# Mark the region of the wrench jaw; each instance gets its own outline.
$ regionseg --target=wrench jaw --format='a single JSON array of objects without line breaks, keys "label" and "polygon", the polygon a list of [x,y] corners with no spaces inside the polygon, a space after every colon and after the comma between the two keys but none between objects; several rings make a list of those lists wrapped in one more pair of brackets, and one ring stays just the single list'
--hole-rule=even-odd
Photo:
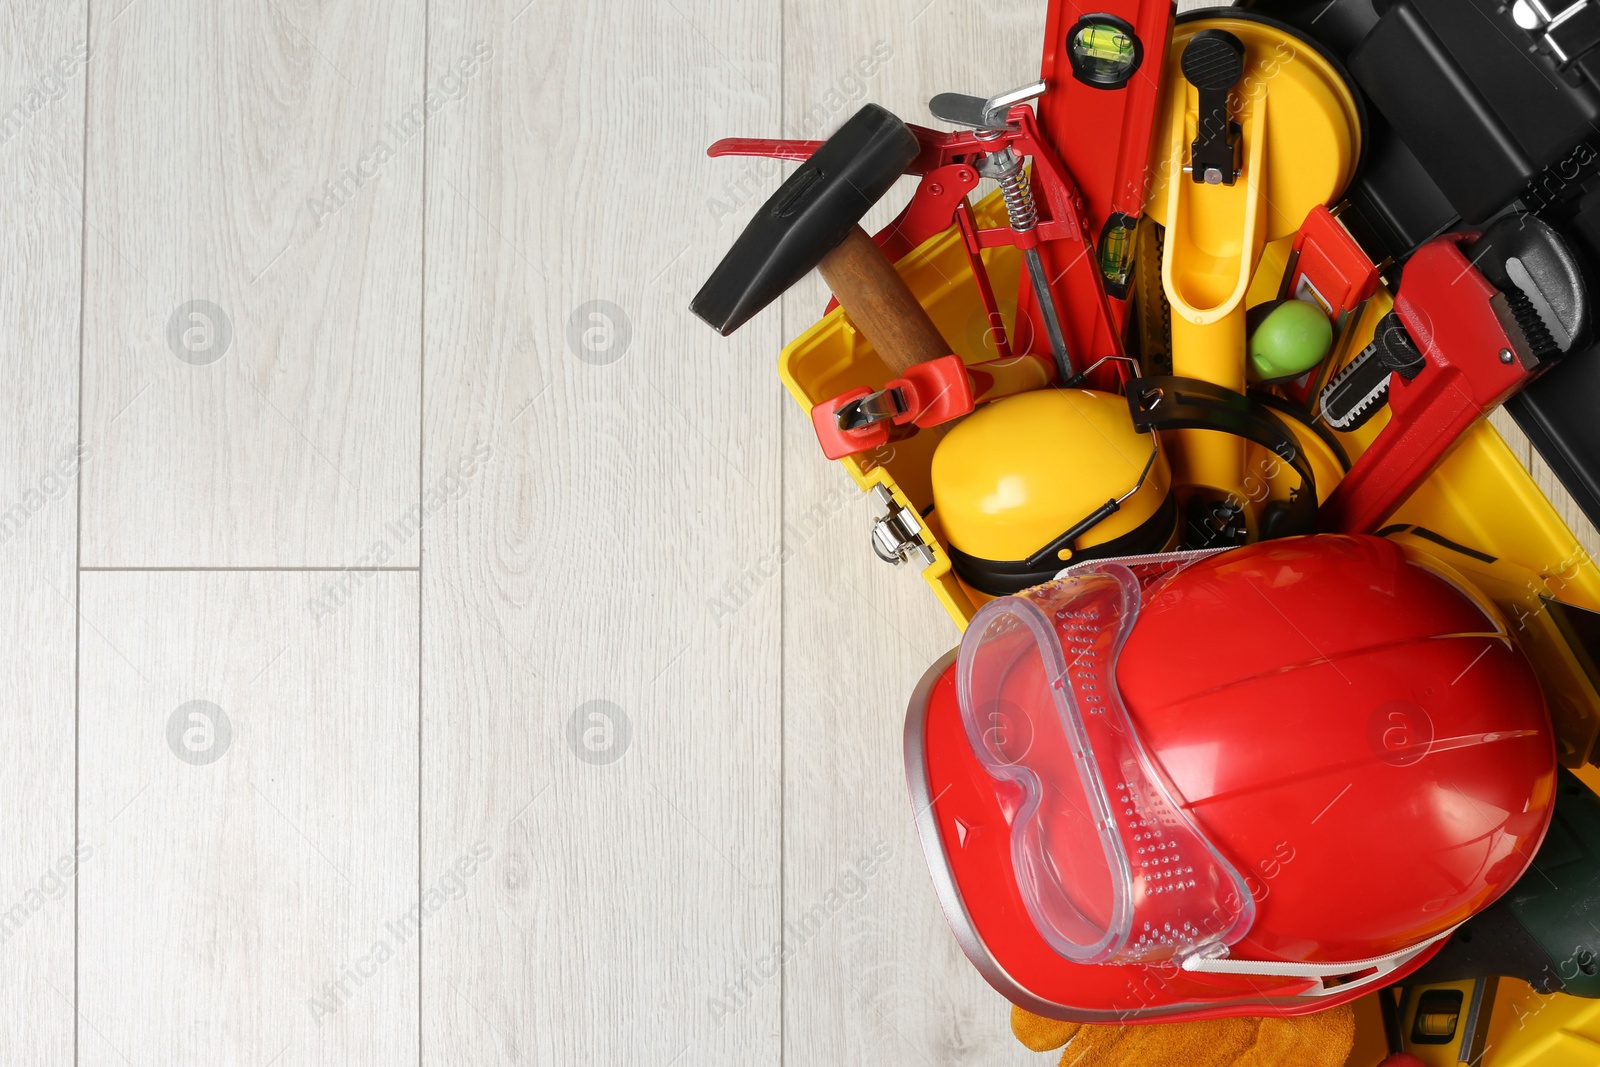
[{"label": "wrench jaw", "polygon": [[1532,372],[1541,369],[1542,365],[1562,353],[1531,299],[1520,292],[1514,290],[1500,294],[1490,303],[1510,342],[1513,355],[1526,371]]},{"label": "wrench jaw", "polygon": [[1467,246],[1466,254],[1489,283],[1499,290],[1500,297],[1493,301],[1494,310],[1524,368],[1531,372],[1585,342],[1591,331],[1592,309],[1583,272],[1566,241],[1551,226],[1535,216],[1512,215],[1495,221]]}]

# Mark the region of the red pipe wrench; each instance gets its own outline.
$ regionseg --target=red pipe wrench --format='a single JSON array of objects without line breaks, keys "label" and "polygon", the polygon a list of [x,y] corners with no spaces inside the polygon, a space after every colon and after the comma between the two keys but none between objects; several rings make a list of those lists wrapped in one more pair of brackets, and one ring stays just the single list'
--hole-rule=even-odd
[{"label": "red pipe wrench", "polygon": [[1321,397],[1324,416],[1335,429],[1350,429],[1367,419],[1387,399],[1391,420],[1330,495],[1320,512],[1324,530],[1370,534],[1416,488],[1469,428],[1537,376],[1589,329],[1588,297],[1578,267],[1564,241],[1537,218],[1511,216],[1497,222],[1483,233],[1451,233],[1423,244],[1405,263],[1392,314],[1381,320],[1373,343],[1330,380]]}]

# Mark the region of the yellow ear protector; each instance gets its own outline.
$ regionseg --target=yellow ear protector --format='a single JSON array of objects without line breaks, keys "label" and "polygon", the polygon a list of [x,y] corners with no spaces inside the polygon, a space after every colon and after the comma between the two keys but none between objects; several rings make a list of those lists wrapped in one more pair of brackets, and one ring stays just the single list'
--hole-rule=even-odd
[{"label": "yellow ear protector", "polygon": [[1135,428],[1127,399],[1115,394],[1071,388],[1039,390],[1000,399],[978,410],[950,430],[935,451],[930,472],[934,500],[956,574],[977,591],[994,596],[1010,594],[1048,580],[1071,563],[1088,559],[1162,551],[1173,543],[1179,518],[1168,467],[1155,430]]},{"label": "yellow ear protector", "polygon": [[[1227,433],[1265,448],[1298,476],[1300,484],[1287,499],[1268,504],[1261,518],[1261,536],[1273,537],[1314,532],[1318,513],[1315,473],[1291,426],[1262,401],[1192,378],[1155,376],[1133,379],[1125,397],[1084,389],[1038,390],[994,401],[951,429],[936,449],[930,470],[934,500],[956,574],[974,589],[990,596],[1007,595],[1049,580],[1064,567],[1084,560],[1165,551],[1178,542],[1180,516],[1159,434],[1176,429],[1203,429]],[[1201,517],[1181,539],[1190,547],[1209,547],[1213,542]]]}]

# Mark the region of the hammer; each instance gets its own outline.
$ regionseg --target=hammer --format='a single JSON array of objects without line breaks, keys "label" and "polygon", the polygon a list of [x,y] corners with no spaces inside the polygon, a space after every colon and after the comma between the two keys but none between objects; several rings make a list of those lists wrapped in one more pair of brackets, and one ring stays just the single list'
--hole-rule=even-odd
[{"label": "hammer", "polygon": [[867,104],[816,150],[762,206],[690,304],[690,310],[726,337],[816,267],[857,329],[865,336],[896,379],[916,364],[950,355],[951,349],[893,265],[858,223],[920,153],[920,142],[902,121],[879,105]]}]

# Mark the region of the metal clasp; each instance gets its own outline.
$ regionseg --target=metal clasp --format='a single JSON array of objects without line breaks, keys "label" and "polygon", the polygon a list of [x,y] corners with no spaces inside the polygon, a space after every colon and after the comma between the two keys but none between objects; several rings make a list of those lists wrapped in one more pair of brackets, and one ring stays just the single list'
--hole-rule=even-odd
[{"label": "metal clasp", "polygon": [[916,557],[924,568],[935,562],[934,550],[923,541],[924,527],[915,512],[898,504],[887,487],[880,484],[873,486],[871,493],[885,509],[885,513],[874,522],[871,534],[872,546],[876,556],[897,566]]}]

